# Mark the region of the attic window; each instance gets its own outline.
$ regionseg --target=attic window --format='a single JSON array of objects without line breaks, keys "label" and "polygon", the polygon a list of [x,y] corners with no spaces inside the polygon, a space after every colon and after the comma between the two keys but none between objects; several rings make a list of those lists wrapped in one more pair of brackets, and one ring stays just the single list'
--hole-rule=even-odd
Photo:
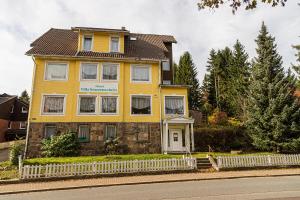
[{"label": "attic window", "polygon": [[92,47],[92,39],[93,39],[91,35],[85,35],[83,39],[83,50],[86,51],[91,51]]}]

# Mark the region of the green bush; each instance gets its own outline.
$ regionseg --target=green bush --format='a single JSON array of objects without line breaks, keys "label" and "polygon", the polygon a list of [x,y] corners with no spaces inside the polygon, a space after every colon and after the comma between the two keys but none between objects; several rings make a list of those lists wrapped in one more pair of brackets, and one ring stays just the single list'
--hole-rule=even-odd
[{"label": "green bush", "polygon": [[67,134],[62,134],[58,136],[52,136],[52,137],[48,139],[44,139],[42,142],[42,148],[41,146],[42,151],[42,155],[46,157],[59,157],[74,156],[78,156],[80,152],[80,144],[76,134],[74,133],[65,133]]},{"label": "green bush", "polygon": [[114,139],[109,139],[105,141],[104,145],[105,153],[109,155],[120,154],[127,154],[129,149],[128,150],[128,145],[126,144],[120,144],[119,141],[120,138],[116,138]]},{"label": "green bush", "polygon": [[195,129],[194,133],[195,141],[195,147],[196,151],[204,151],[204,152],[209,150],[209,145],[214,151],[218,152],[221,152],[235,150],[247,150],[245,151],[253,150],[253,146],[251,144],[251,140],[248,135],[245,128],[241,127],[227,126],[223,126],[221,127],[204,127]]},{"label": "green bush", "polygon": [[23,154],[24,148],[24,144],[20,144],[16,143],[10,146],[9,157],[10,162],[14,165],[18,165],[18,156]]}]

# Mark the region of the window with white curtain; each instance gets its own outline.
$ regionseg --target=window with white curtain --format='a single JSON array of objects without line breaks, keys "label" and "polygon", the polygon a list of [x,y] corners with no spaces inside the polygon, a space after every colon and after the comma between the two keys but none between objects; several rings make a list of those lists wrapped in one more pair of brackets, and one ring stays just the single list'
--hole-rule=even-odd
[{"label": "window with white curtain", "polygon": [[67,78],[67,64],[65,63],[47,63],[45,73],[45,80],[66,80]]},{"label": "window with white curtain", "polygon": [[93,37],[90,35],[85,35],[83,41],[83,50],[86,51],[91,51],[92,49],[92,45]]},{"label": "window with white curtain", "polygon": [[98,64],[96,63],[82,63],[81,66],[81,80],[97,80],[97,78]]},{"label": "window with white curtain", "polygon": [[113,52],[119,52],[119,37],[111,37],[110,46],[110,51]]},{"label": "window with white curtain", "polygon": [[104,114],[116,114],[117,112],[117,97],[115,96],[102,96],[101,99],[101,113]]},{"label": "window with white curtain", "polygon": [[56,128],[56,126],[52,125],[46,125],[44,129],[44,132],[45,138],[50,138],[50,137],[55,135],[57,131]]},{"label": "window with white curtain", "polygon": [[116,126],[114,125],[106,125],[105,128],[105,140],[112,140],[116,138]]},{"label": "window with white curtain", "polygon": [[170,71],[170,65],[169,61],[163,61],[162,63],[163,71]]},{"label": "window with white curtain", "polygon": [[64,109],[65,97],[64,95],[44,95],[43,102],[43,108],[42,110],[43,114],[53,114],[60,115],[64,113]]},{"label": "window with white curtain", "polygon": [[90,130],[89,125],[79,125],[78,136],[79,141],[82,142],[88,142],[90,137]]},{"label": "window with white curtain", "polygon": [[183,115],[184,113],[184,97],[176,96],[166,96],[165,99],[165,114],[178,114]]},{"label": "window with white curtain", "polygon": [[151,98],[150,96],[146,96],[136,95],[131,97],[131,114],[138,114],[136,115],[142,114],[140,115],[147,114],[151,114]]},{"label": "window with white curtain", "polygon": [[102,71],[102,80],[117,80],[118,78],[118,64],[114,64],[107,63],[103,64]]},{"label": "window with white curtain", "polygon": [[150,70],[151,70],[150,66],[144,65],[133,65],[131,68],[131,80],[135,82],[149,82],[150,80]]},{"label": "window with white curtain", "polygon": [[79,114],[95,114],[96,112],[96,96],[79,96]]}]

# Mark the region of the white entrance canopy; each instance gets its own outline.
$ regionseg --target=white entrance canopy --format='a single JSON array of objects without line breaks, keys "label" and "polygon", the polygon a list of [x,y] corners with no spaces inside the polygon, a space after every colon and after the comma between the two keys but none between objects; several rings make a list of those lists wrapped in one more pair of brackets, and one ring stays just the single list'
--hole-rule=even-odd
[{"label": "white entrance canopy", "polygon": [[[181,117],[170,117],[163,120],[163,130],[162,145],[162,149],[164,153],[182,151],[180,152],[186,151],[191,152],[189,151],[194,151],[195,148],[194,143],[194,133],[193,128],[194,120],[193,118]],[[185,133],[184,135],[185,147],[182,146],[180,150],[176,149],[175,150],[171,144],[171,143],[173,139],[172,136],[170,138],[169,129],[170,125],[183,125],[184,127]],[[175,141],[179,140],[177,139],[177,137]]]}]

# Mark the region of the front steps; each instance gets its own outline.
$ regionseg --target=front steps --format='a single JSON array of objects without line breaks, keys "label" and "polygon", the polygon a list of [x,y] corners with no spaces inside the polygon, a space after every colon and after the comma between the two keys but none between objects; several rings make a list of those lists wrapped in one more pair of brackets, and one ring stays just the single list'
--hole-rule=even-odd
[{"label": "front steps", "polygon": [[195,159],[197,160],[197,169],[207,169],[212,168],[212,164],[210,162],[208,158],[199,158]]}]

